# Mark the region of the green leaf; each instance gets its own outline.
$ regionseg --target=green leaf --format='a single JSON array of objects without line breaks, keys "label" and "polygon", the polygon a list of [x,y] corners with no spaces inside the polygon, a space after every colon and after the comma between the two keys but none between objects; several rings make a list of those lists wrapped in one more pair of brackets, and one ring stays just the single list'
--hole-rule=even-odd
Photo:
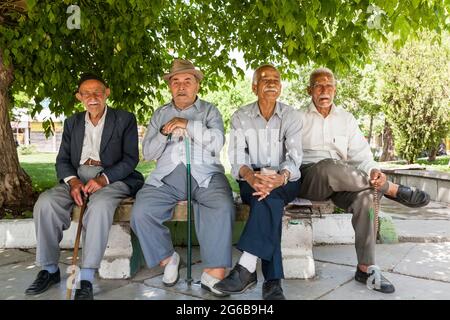
[{"label": "green leaf", "polygon": [[36,4],[36,0],[26,0],[27,8],[30,11],[32,11]]}]

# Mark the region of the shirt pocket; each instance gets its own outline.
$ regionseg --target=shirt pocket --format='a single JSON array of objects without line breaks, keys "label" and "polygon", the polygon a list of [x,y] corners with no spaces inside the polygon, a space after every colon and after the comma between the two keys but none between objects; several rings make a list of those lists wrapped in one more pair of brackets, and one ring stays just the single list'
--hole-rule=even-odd
[{"label": "shirt pocket", "polygon": [[343,160],[347,160],[348,139],[348,137],[346,136],[335,136],[333,139],[333,144],[336,150],[339,155]]}]

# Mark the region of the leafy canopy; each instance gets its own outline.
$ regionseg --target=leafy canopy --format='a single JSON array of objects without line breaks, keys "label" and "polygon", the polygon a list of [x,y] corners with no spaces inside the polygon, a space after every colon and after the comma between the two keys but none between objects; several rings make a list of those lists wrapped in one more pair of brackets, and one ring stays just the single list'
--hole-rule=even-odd
[{"label": "leafy canopy", "polygon": [[445,27],[450,0],[418,0],[402,1],[380,0],[282,0],[248,1],[236,0],[192,0],[188,1],[164,0],[118,0],[78,1],[81,22],[79,29],[69,29],[66,22],[74,16],[66,11],[73,1],[27,0],[27,12],[13,11],[0,7],[0,46],[7,64],[12,63],[15,69],[12,92],[23,91],[38,102],[34,109],[35,113],[43,107],[38,103],[45,98],[51,98],[50,109],[56,115],[64,114],[69,115],[78,109],[74,96],[78,76],[84,71],[94,71],[102,74],[112,89],[111,101],[115,107],[127,109],[135,113],[141,121],[152,112],[152,101],[160,99],[161,75],[168,70],[173,57],[189,58],[207,74],[203,86],[210,90],[216,90],[222,82],[234,82],[243,72],[229,54],[235,48],[244,53],[245,62],[253,68],[264,62],[271,62],[281,66],[282,73],[313,61],[338,71],[347,69],[353,64],[364,60],[369,52],[369,39],[384,39],[388,31],[400,36],[395,45],[400,45],[422,27],[439,30]]}]

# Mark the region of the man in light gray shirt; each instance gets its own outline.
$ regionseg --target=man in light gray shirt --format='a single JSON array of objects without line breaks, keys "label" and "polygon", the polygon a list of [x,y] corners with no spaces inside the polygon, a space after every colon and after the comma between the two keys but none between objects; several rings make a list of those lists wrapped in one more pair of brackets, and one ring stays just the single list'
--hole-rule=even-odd
[{"label": "man in light gray shirt", "polygon": [[281,251],[281,225],[284,206],[293,200],[298,192],[300,173],[299,169],[302,159],[301,132],[302,124],[299,112],[277,100],[281,92],[281,80],[279,71],[271,65],[263,65],[255,70],[252,87],[253,91],[258,97],[258,101],[243,107],[236,111],[232,118],[232,126],[229,150],[229,157],[232,167],[232,175],[239,181],[241,197],[244,203],[250,205],[250,215],[237,246],[243,253],[239,261],[227,277],[214,287],[225,293],[233,294],[242,293],[257,282],[256,271],[257,259],[261,257],[263,274],[265,279],[262,295],[264,300],[280,300],[285,299],[281,286],[281,279],[284,278]]},{"label": "man in light gray shirt", "polygon": [[[208,102],[202,100],[197,97],[203,75],[190,61],[175,59],[170,72],[164,76],[172,94],[172,101],[156,110],[152,117],[143,141],[143,153],[146,160],[157,160],[156,168],[147,179],[146,184],[138,193],[133,207],[131,225],[141,244],[146,262],[149,267],[165,266],[163,282],[167,287],[175,285],[179,277],[180,256],[174,250],[168,228],[162,224],[171,218],[174,207],[180,201],[187,200],[187,178],[186,167],[188,154],[190,158],[192,177],[192,194],[196,232],[204,265],[204,271],[201,277],[201,286],[219,297],[225,295],[212,287],[225,276],[225,268],[231,266],[231,244],[235,210],[230,186],[224,174],[224,169],[220,162],[220,151],[224,142],[224,128],[222,118],[217,108]],[[189,138],[190,148],[188,143],[184,140]]]}]

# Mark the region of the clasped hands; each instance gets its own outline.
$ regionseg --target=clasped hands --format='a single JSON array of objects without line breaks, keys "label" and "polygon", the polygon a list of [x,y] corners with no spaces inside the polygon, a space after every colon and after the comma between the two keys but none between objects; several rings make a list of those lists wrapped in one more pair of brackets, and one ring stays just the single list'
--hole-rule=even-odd
[{"label": "clasped hands", "polygon": [[283,174],[272,174],[268,175],[259,173],[256,173],[250,169],[243,178],[246,180],[255,191],[252,195],[258,197],[258,201],[261,201],[269,195],[271,191],[283,185],[285,179]]}]

